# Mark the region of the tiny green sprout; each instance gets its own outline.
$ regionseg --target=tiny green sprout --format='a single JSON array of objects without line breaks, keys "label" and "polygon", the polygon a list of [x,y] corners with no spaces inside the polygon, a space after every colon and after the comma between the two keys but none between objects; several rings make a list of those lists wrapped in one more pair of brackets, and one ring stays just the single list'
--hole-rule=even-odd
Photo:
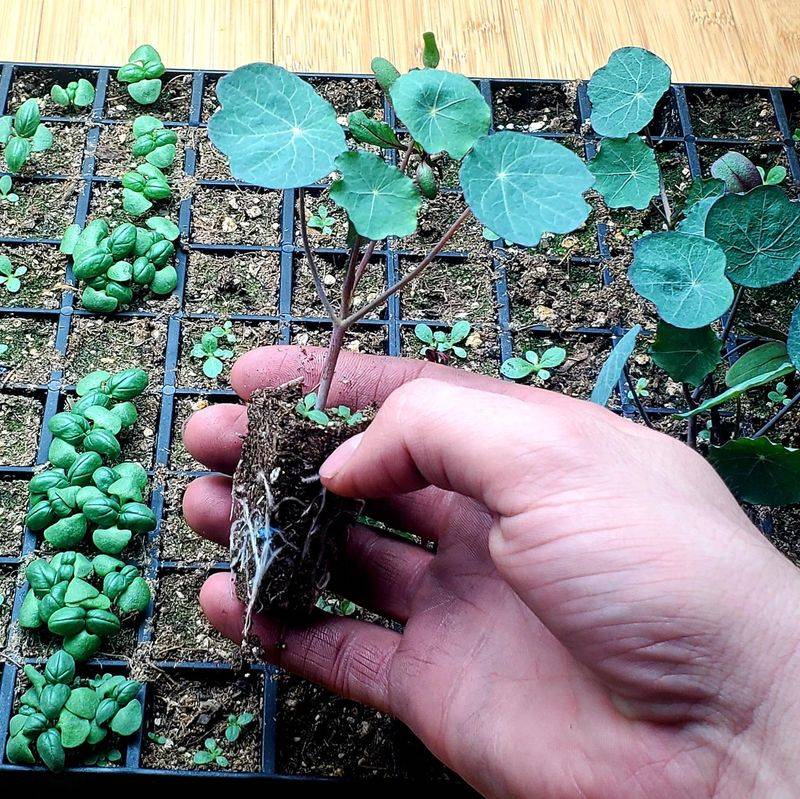
[{"label": "tiny green sprout", "polygon": [[[500,236],[490,229],[484,226],[482,229],[482,235],[485,240],[493,243],[500,240]],[[513,242],[512,242],[504,238],[504,244],[508,247],[513,246]]]},{"label": "tiny green sprout", "polygon": [[8,351],[9,347],[8,345],[4,343],[0,343],[0,356],[1,356],[5,355]]},{"label": "tiny green sprout", "polygon": [[208,765],[212,763],[224,768],[229,766],[229,762],[214,738],[207,738],[204,743],[204,748],[195,752],[193,760],[196,765]]},{"label": "tiny green sprout", "polygon": [[628,389],[627,396],[628,399],[633,400],[634,396],[641,398],[647,398],[650,394],[648,389],[649,381],[646,377],[639,377],[635,383],[633,392]]},{"label": "tiny green sprout", "polygon": [[420,354],[424,356],[429,360],[440,363],[448,363],[450,352],[457,358],[466,360],[467,354],[466,349],[461,344],[469,335],[471,331],[471,325],[466,321],[462,320],[455,323],[448,333],[442,330],[434,331],[426,324],[422,323],[415,325],[414,332],[417,339],[426,345],[420,349]]},{"label": "tiny green sprout", "polygon": [[295,407],[296,413],[302,418],[306,418],[322,427],[327,427],[330,422],[329,416],[324,411],[314,408],[318,397],[315,391],[305,396]]},{"label": "tiny green sprout", "polygon": [[777,165],[770,168],[767,173],[761,166],[757,167],[758,171],[761,176],[764,185],[779,185],[785,181],[787,177],[787,169],[781,165]]},{"label": "tiny green sprout", "polygon": [[150,741],[159,746],[164,746],[171,742],[165,735],[158,733],[148,732],[147,736]]},{"label": "tiny green sprout", "polygon": [[317,208],[316,214],[312,215],[307,222],[307,226],[318,230],[327,235],[331,234],[336,223],[335,218],[329,215],[329,211],[328,206],[324,204],[320,204]]},{"label": "tiny green sprout", "polygon": [[12,293],[16,293],[20,291],[22,285],[20,278],[27,273],[27,267],[23,266],[14,267],[7,256],[0,255],[0,286],[4,286],[7,292]]},{"label": "tiny green sprout", "polygon": [[0,177],[0,199],[12,204],[16,204],[19,200],[19,195],[11,190],[13,187],[12,178],[7,174]]},{"label": "tiny green sprout", "polygon": [[351,601],[343,598],[321,595],[317,601],[316,607],[325,612],[340,616],[350,616],[354,614],[358,606]]},{"label": "tiny green sprout", "polygon": [[204,334],[199,342],[194,343],[191,353],[191,357],[203,360],[202,370],[205,375],[212,379],[217,378],[223,370],[224,366],[223,361],[230,360],[234,354],[232,350],[220,347],[220,339],[224,338],[227,342],[236,342],[236,336],[231,332],[230,322],[226,322],[227,326],[216,326],[210,331]]},{"label": "tiny green sprout", "polygon": [[564,363],[566,356],[566,350],[557,346],[546,349],[540,356],[534,351],[525,351],[525,358],[513,357],[502,363],[501,374],[511,379],[518,380],[523,379],[533,374],[541,381],[547,381],[551,376],[550,370]]},{"label": "tiny green sprout", "polygon": [[35,98],[30,98],[21,105],[13,116],[5,116],[0,119],[0,144],[5,145],[5,157],[9,172],[18,173],[25,164],[32,153],[45,151],[51,149],[53,142],[53,136],[51,130],[41,123],[41,116],[39,107]]},{"label": "tiny green sprout", "polygon": [[211,333],[219,339],[225,339],[228,343],[232,344],[237,341],[237,337],[233,332],[233,323],[229,320],[220,325],[218,325],[212,328]]},{"label": "tiny green sprout", "polygon": [[348,426],[355,426],[364,419],[362,411],[352,412],[348,406],[340,405],[338,407],[330,409],[330,413],[343,419]]},{"label": "tiny green sprout", "polygon": [[228,741],[232,743],[238,739],[242,731],[242,728],[250,724],[255,720],[255,716],[251,713],[245,712],[240,714],[229,714],[225,731],[225,736]]},{"label": "tiny green sprout", "polygon": [[122,761],[122,752],[118,749],[113,747],[106,750],[101,750],[90,754],[83,760],[83,764],[89,766],[109,767]]},{"label": "tiny green sprout", "polygon": [[83,77],[78,80],[69,82],[65,88],[56,83],[51,89],[50,96],[55,104],[65,108],[73,107],[77,109],[84,108],[91,106],[95,97],[95,90],[92,84]]},{"label": "tiny green sprout", "polygon": [[697,436],[698,440],[704,443],[710,443],[711,437],[711,431],[713,427],[713,423],[712,420],[708,420],[703,430],[699,431]]},{"label": "tiny green sprout", "polygon": [[791,401],[786,392],[788,388],[785,382],[781,381],[776,384],[775,388],[768,393],[768,398],[770,402],[776,405],[786,406],[789,405]]}]

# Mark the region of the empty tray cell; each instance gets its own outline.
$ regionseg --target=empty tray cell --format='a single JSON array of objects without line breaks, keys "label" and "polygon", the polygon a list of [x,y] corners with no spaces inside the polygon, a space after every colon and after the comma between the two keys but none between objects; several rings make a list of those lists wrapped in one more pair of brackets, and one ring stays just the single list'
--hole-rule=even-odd
[{"label": "empty tray cell", "polygon": [[493,83],[492,107],[494,126],[500,130],[504,129],[538,133],[576,133],[579,126],[577,110],[577,82],[557,83],[544,83],[521,81],[510,81]]},{"label": "empty tray cell", "polygon": [[59,356],[55,348],[56,324],[54,320],[23,316],[0,316],[0,343],[8,347],[0,357],[0,373],[4,382],[17,384],[42,385],[48,382],[52,371],[59,364]]},{"label": "empty tray cell", "polygon": [[[294,260],[294,276],[292,310],[294,316],[327,317],[314,284],[305,254],[297,254]],[[348,256],[342,253],[326,254],[316,255],[316,263],[326,292],[335,309],[339,308],[342,286],[348,263]],[[353,296],[352,310],[357,310],[376,298],[386,288],[386,266],[384,257],[373,256]],[[368,315],[367,318],[386,317],[386,303]]]},{"label": "empty tray cell", "polygon": [[223,244],[272,246],[281,244],[281,224],[282,192],[254,189],[223,189],[200,185],[194,192],[192,211],[192,241],[213,244]]},{"label": "empty tray cell", "polygon": [[65,89],[70,82],[85,79],[95,86],[97,77],[96,71],[74,67],[48,67],[32,66],[28,67],[15,67],[6,107],[6,113],[13,114],[26,99],[37,98],[43,116],[66,116],[85,117],[91,113],[91,107],[61,106],[52,101],[50,93],[53,86],[58,85]]},{"label": "empty tray cell", "polygon": [[[489,256],[478,256],[469,259],[437,258],[400,292],[401,314],[404,319],[418,319],[439,320],[451,323],[457,319],[465,319],[471,322],[488,322],[496,319],[497,305],[494,284],[496,277],[492,260]],[[396,277],[399,281],[419,265],[421,259],[404,256],[400,258]]]},{"label": "empty tray cell", "polygon": [[782,138],[776,121],[775,114],[768,91],[755,89],[711,88],[689,87],[686,92],[694,135],[699,138],[741,139],[755,141],[779,140]]},{"label": "empty tray cell", "polygon": [[355,111],[363,111],[369,116],[376,119],[383,119],[383,93],[375,80],[368,78],[326,77],[306,77],[305,80],[325,99],[332,104],[339,118],[340,124],[346,124],[348,115]]},{"label": "empty tray cell", "polygon": [[26,239],[47,238],[59,240],[64,231],[74,220],[77,197],[83,186],[80,181],[69,180],[50,181],[15,179],[12,190],[20,197],[17,203],[0,202],[0,230],[3,236]]},{"label": "empty tray cell", "polygon": [[[497,326],[493,324],[479,323],[471,325],[471,330],[466,339],[457,344],[466,351],[466,358],[460,358],[451,352],[427,355],[421,351],[428,346],[416,336],[413,324],[403,327],[401,333],[401,356],[423,360],[434,360],[456,368],[460,368],[494,377],[499,377],[500,353]],[[450,331],[450,325],[434,328],[434,330]]]},{"label": "empty tray cell", "polygon": [[[203,673],[188,671],[181,672],[166,671],[148,683],[148,701],[145,714],[145,733],[140,764],[142,768],[177,770],[229,771],[250,772],[260,770],[263,702],[263,680],[261,674],[250,672],[232,674],[228,677],[193,676]],[[214,739],[228,762],[228,766],[222,766],[215,762],[198,766],[194,761],[196,752],[203,750],[207,739]],[[254,719],[244,726],[238,739],[232,744],[226,740],[225,731],[230,715],[240,716],[249,713]]]},{"label": "empty tray cell", "polygon": [[184,303],[186,311],[197,313],[276,315],[278,310],[278,296],[280,277],[280,255],[270,251],[247,252],[209,252],[194,250],[189,253],[187,271],[187,281]]},{"label": "empty tray cell", "polygon": [[184,73],[166,72],[161,78],[163,88],[157,102],[147,106],[141,106],[129,96],[126,85],[118,81],[114,70],[110,75],[106,93],[105,113],[108,118],[132,120],[144,113],[154,116],[165,121],[176,122],[189,122],[192,87],[192,75]]},{"label": "empty tray cell", "polygon": [[[0,529],[0,557],[15,557],[20,555],[22,544],[22,537],[28,502],[28,481],[24,479],[15,479],[11,476],[5,475],[0,480],[0,515],[4,521]],[[6,593],[6,603],[0,603],[0,608],[11,600]]]},{"label": "empty tray cell", "polygon": [[195,176],[202,180],[233,180],[227,157],[213,145],[208,135],[207,129],[196,129],[195,136],[197,148],[197,162]]},{"label": "empty tray cell", "polygon": [[[386,325],[364,325],[356,326],[350,329],[345,336],[343,349],[355,353],[385,355],[388,351],[388,337]],[[330,326],[313,324],[303,325],[293,325],[291,343],[296,345],[303,346],[327,347],[330,339]]]},{"label": "empty tray cell", "polygon": [[0,439],[0,465],[9,466],[28,466],[33,464],[36,454],[43,417],[43,403],[39,397],[21,394],[2,393],[0,397],[0,430],[4,431]]},{"label": "empty tray cell", "polygon": [[230,330],[231,335],[235,336],[235,341],[229,341],[223,337],[218,338],[218,350],[227,351],[215,359],[222,362],[222,370],[217,377],[210,377],[204,373],[204,364],[208,357],[196,357],[192,354],[194,346],[201,343],[204,335],[223,324],[223,320],[194,319],[183,321],[181,325],[181,341],[177,380],[178,387],[216,389],[229,387],[230,368],[239,356],[253,349],[277,343],[277,325],[272,322],[249,322],[233,321]]},{"label": "empty tray cell", "polygon": [[67,257],[60,253],[57,246],[32,244],[33,245],[0,245],[0,254],[9,258],[14,268],[22,266],[27,270],[20,280],[21,286],[18,292],[10,294],[4,286],[0,287],[0,306],[23,306],[35,308],[56,308],[60,305],[62,292],[65,288],[67,264]]},{"label": "empty tray cell", "polygon": [[0,649],[5,648],[6,642],[8,635],[11,613],[11,609],[14,599],[18,576],[18,572],[16,568],[7,566],[0,566]]}]

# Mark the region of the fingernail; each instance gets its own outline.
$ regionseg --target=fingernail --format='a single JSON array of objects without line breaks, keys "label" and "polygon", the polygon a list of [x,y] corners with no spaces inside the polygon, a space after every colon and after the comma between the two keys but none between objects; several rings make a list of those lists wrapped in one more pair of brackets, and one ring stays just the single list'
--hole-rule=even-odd
[{"label": "fingernail", "polygon": [[320,477],[324,480],[329,480],[336,476],[351,458],[359,446],[364,433],[360,433],[347,440],[336,449],[326,460],[319,469]]}]

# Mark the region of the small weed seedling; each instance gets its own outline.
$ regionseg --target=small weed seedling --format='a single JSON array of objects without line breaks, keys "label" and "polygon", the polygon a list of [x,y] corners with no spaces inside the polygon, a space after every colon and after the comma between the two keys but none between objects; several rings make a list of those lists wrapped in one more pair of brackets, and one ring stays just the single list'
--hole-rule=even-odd
[{"label": "small weed seedling", "polygon": [[236,337],[232,330],[231,322],[227,321],[223,326],[216,326],[204,334],[199,342],[194,343],[190,356],[203,360],[202,369],[204,374],[211,379],[217,378],[223,370],[225,361],[230,360],[234,354],[232,350],[220,346],[220,341],[224,340],[230,343],[235,343]]},{"label": "small weed seedling", "polygon": [[776,384],[774,389],[768,392],[768,398],[772,404],[780,406],[788,406],[792,399],[787,396],[788,385],[785,382],[781,381]]},{"label": "small weed seedling", "polygon": [[147,736],[150,741],[159,746],[166,746],[171,743],[171,740],[164,735],[159,733],[149,732],[148,731]]},{"label": "small weed seedling", "polygon": [[243,728],[255,721],[255,716],[251,713],[246,712],[239,714],[229,714],[225,731],[225,736],[228,741],[232,743],[237,741],[241,734]]},{"label": "small weed seedling", "polygon": [[142,45],[134,50],[125,65],[118,70],[117,79],[122,83],[127,84],[127,90],[130,97],[140,105],[151,105],[157,101],[162,91],[162,84],[161,77],[166,70],[157,51],[150,45]]},{"label": "small weed seedling", "polygon": [[548,380],[551,376],[551,370],[563,364],[566,358],[566,350],[558,346],[548,348],[540,355],[534,351],[525,351],[525,358],[513,357],[505,361],[501,367],[501,372],[504,376],[514,380],[521,380],[533,375],[543,382]]},{"label": "small weed seedling", "polygon": [[762,167],[756,167],[760,175],[764,185],[779,185],[785,182],[788,174],[786,168],[781,165],[777,165],[770,168],[767,173]]},{"label": "small weed seedling", "polygon": [[69,82],[65,88],[57,84],[51,88],[50,95],[53,102],[57,105],[66,108],[72,107],[79,109],[90,107],[94,101],[95,95],[95,90],[92,84],[87,80],[82,78],[78,80]]},{"label": "small weed seedling", "polygon": [[336,221],[334,217],[330,216],[328,206],[324,204],[319,204],[317,208],[316,214],[312,215],[308,220],[308,227],[318,230],[329,236],[333,231]]},{"label": "small weed seedling", "polygon": [[301,401],[296,404],[295,411],[299,416],[315,423],[322,427],[326,427],[330,423],[330,419],[327,413],[316,407],[317,399],[317,394],[313,392],[304,396]]},{"label": "small weed seedling", "polygon": [[317,608],[326,612],[339,616],[350,616],[354,614],[357,609],[357,605],[351,601],[346,599],[322,595],[317,602]]},{"label": "small weed seedling", "polygon": [[7,353],[9,349],[8,345],[4,343],[0,343],[0,357],[1,357]]},{"label": "small weed seedling", "polygon": [[634,396],[641,398],[645,398],[649,397],[650,393],[648,389],[649,381],[646,377],[639,377],[634,385],[633,391],[629,390],[627,392],[627,397],[629,400],[633,400]]},{"label": "small weed seedling", "polygon": [[198,765],[206,765],[215,764],[223,768],[227,768],[230,764],[228,758],[224,755],[222,750],[214,738],[207,738],[204,742],[204,748],[195,752],[193,762]]},{"label": "small weed seedling", "polygon": [[175,131],[165,128],[162,122],[154,117],[147,115],[143,115],[136,118],[133,124],[133,131],[134,141],[132,151],[133,156],[137,158],[143,158],[150,164],[159,169],[168,169],[172,164],[176,154],[176,145],[178,138]]},{"label": "small weed seedling", "polygon": [[34,98],[30,98],[21,105],[13,116],[5,116],[0,119],[0,143],[5,146],[5,158],[9,171],[17,174],[23,167],[32,153],[45,151],[51,149],[53,142],[52,132],[41,121],[41,116],[38,104]]},{"label": "small weed seedling", "polygon": [[27,272],[27,267],[23,266],[14,267],[8,257],[4,255],[0,255],[0,284],[8,293],[18,293],[22,285],[21,279]]},{"label": "small weed seedling", "polygon": [[450,361],[449,355],[452,353],[458,359],[466,359],[467,353],[465,347],[460,345],[469,335],[471,331],[471,325],[465,321],[458,321],[452,327],[449,333],[441,330],[434,331],[426,324],[417,324],[414,329],[415,337],[426,345],[420,349],[420,354],[433,362],[446,363]]},{"label": "small weed seedling", "polygon": [[16,204],[20,199],[18,194],[12,191],[13,185],[12,178],[7,174],[0,177],[0,199],[11,204]]}]

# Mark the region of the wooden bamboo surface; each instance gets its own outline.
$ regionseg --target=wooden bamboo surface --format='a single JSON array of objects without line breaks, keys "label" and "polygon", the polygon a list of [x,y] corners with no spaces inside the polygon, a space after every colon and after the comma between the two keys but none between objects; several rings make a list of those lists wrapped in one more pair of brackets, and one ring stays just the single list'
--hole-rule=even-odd
[{"label": "wooden bamboo surface", "polygon": [[435,30],[443,58],[442,65],[474,75],[532,77],[587,77],[617,46],[640,45],[659,53],[672,67],[675,81],[784,85],[791,74],[800,73],[800,13],[797,0],[37,0],[35,0],[1,0],[0,60],[104,64],[121,64],[136,45],[147,42],[156,46],[167,66],[226,69],[256,60],[272,61],[300,71],[365,72],[373,55],[384,55],[403,68],[419,63],[421,32]]}]

